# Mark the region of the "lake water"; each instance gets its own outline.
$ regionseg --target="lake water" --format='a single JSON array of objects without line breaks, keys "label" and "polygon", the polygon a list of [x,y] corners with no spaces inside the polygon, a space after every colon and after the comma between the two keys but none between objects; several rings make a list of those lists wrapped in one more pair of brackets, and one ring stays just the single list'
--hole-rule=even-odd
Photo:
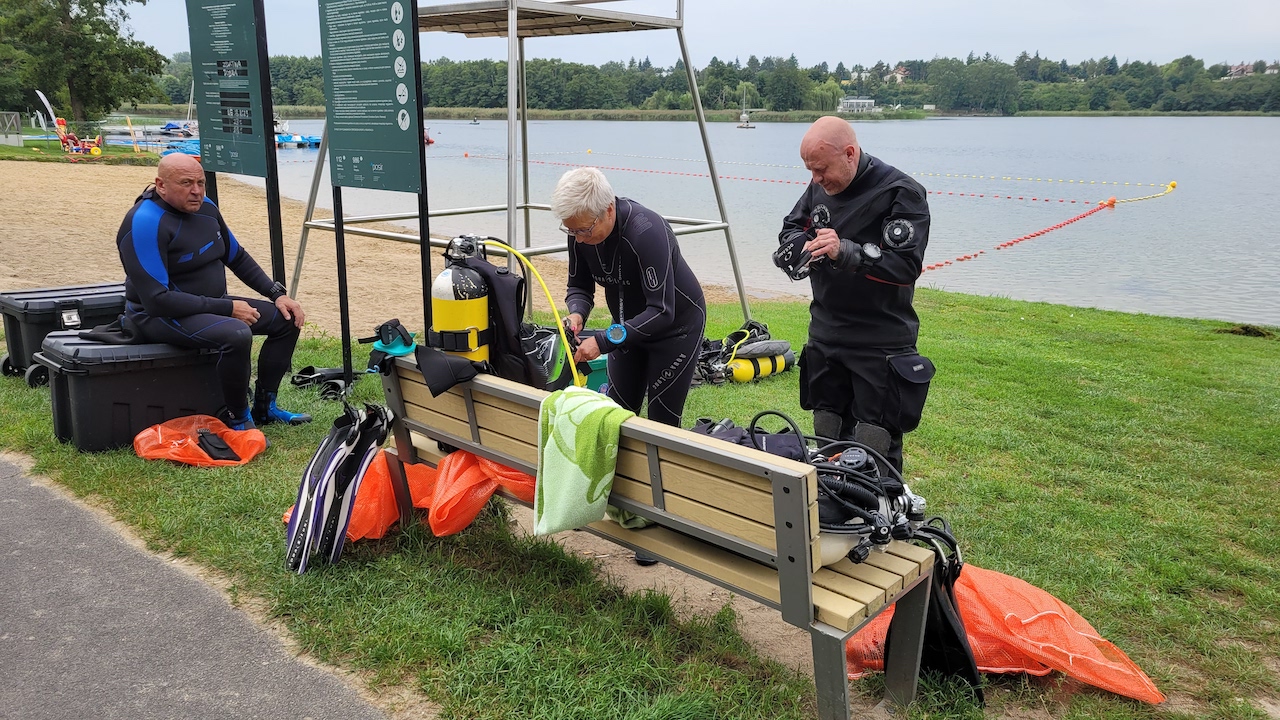
[{"label": "lake water", "polygon": [[[1259,117],[969,118],[854,123],[863,150],[915,176],[928,190],[933,220],[926,265],[984,251],[976,259],[925,272],[919,285],[971,293],[1147,313],[1280,325],[1280,204],[1276,200],[1280,161],[1280,119]],[[547,202],[557,179],[570,165],[602,166],[617,192],[669,216],[719,218],[695,123],[541,121],[530,123],[530,177],[533,202]],[[781,219],[796,202],[808,178],[797,156],[805,124],[761,124],[749,131],[721,122],[707,127],[721,177],[722,187],[745,282],[756,291],[808,294],[807,282],[791,283],[770,261]],[[436,143],[428,148],[428,193],[432,209],[505,203],[506,122],[432,121],[428,125]],[[731,285],[732,277],[722,232],[681,236],[682,249],[701,281]],[[301,149],[280,150],[282,194],[306,200],[317,151]],[[413,195],[346,189],[343,202],[348,215],[413,211]],[[1167,196],[1116,206],[1003,251],[994,246],[1070,219],[1107,197],[1132,198],[1161,192],[1170,180],[1178,187]],[[502,213],[432,219],[432,234],[473,232],[504,237],[507,224]],[[535,213],[534,246],[563,242],[549,213]],[[324,121],[293,120],[293,132],[319,135]],[[318,205],[332,207],[326,170]]]}]

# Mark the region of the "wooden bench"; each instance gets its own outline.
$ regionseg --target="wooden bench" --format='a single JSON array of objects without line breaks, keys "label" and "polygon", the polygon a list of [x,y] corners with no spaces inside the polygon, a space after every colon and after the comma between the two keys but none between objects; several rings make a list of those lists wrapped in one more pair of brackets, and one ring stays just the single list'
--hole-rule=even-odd
[{"label": "wooden bench", "polygon": [[[630,531],[606,519],[582,528],[780,611],[784,621],[810,632],[820,719],[850,718],[845,641],[891,603],[898,603],[892,622],[896,639],[886,660],[886,702],[904,706],[915,698],[934,556],[930,550],[895,541],[860,565],[846,560],[824,568],[819,565],[817,479],[814,467],[635,417],[622,425],[619,456],[609,504],[656,522],[656,526]],[[387,403],[395,415],[391,473],[404,523],[412,522],[412,506],[401,463],[437,463],[443,456],[439,443],[468,451],[530,474],[537,474],[537,414],[546,392],[492,376],[480,376],[433,399],[412,358],[400,358],[383,380]]]}]

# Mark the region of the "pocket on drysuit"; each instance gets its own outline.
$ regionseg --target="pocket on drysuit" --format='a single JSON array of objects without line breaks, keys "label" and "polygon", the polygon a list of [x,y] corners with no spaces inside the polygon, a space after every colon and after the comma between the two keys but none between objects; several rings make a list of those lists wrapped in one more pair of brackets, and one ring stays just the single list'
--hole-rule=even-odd
[{"label": "pocket on drysuit", "polygon": [[884,414],[884,423],[889,429],[902,433],[912,432],[920,423],[928,392],[930,383],[936,372],[935,366],[929,359],[917,353],[886,356],[890,367],[888,389]]}]

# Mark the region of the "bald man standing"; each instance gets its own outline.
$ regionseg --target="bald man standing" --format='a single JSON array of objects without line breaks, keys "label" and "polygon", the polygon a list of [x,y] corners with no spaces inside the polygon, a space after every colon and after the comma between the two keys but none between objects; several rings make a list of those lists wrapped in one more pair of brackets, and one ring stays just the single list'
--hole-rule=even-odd
[{"label": "bald man standing", "polygon": [[[235,430],[275,422],[297,425],[312,420],[308,415],[287,412],[275,404],[280,381],[290,368],[293,351],[306,315],[280,283],[274,283],[231,233],[216,206],[205,197],[205,174],[199,162],[190,155],[172,154],[160,160],[153,188],[145,189],[124,219],[116,240],[126,275],[126,317],[146,341],[217,350],[221,355],[217,366],[226,405],[223,419]],[[228,296],[225,269],[230,268],[242,282],[269,300]],[[250,409],[249,396],[253,335],[266,335],[259,357],[257,386]]]},{"label": "bald man standing", "polygon": [[832,115],[818,119],[805,134],[799,152],[812,181],[784,221],[774,262],[794,279],[810,278],[813,296],[809,337],[800,359],[800,406],[813,412],[815,434],[832,439],[854,439],[878,449],[901,472],[903,434],[918,427],[934,368],[916,349],[919,321],[912,305],[915,282],[920,274],[930,226],[930,216],[924,187],[904,173],[862,151],[850,123]]}]

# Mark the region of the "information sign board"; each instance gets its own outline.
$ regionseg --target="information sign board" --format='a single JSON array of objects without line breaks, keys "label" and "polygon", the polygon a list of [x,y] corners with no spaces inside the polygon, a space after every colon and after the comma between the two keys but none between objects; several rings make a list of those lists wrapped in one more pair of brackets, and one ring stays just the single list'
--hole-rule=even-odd
[{"label": "information sign board", "polygon": [[405,0],[319,0],[320,25],[326,99],[331,184],[335,185],[417,193],[421,191],[420,157],[423,137],[420,94],[416,86],[413,4]]},{"label": "information sign board", "polygon": [[187,8],[195,99],[199,129],[202,165],[207,172],[225,172],[263,177],[267,176],[267,142],[274,144],[274,121],[263,113],[262,82],[254,4],[254,0],[187,0]]}]

